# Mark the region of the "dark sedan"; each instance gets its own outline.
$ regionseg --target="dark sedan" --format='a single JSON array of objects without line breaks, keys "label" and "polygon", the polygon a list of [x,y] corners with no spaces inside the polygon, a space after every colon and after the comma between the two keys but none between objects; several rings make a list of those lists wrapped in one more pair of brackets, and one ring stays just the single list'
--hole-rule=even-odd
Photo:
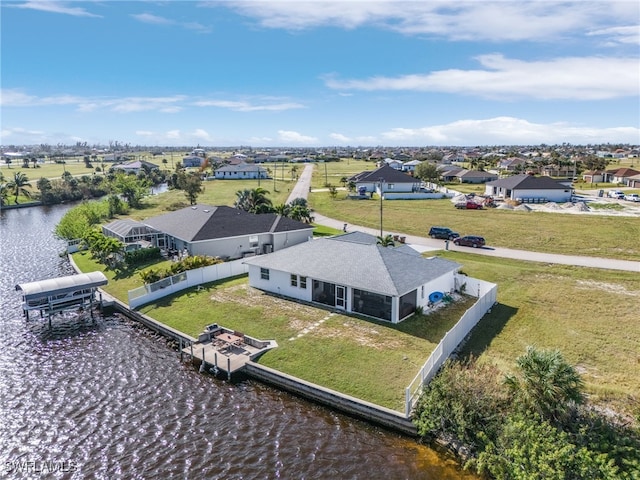
[{"label": "dark sedan", "polygon": [[483,237],[479,236],[467,235],[469,236],[458,237],[453,240],[454,244],[460,246],[469,246],[474,248],[483,247],[485,244],[485,240]]}]

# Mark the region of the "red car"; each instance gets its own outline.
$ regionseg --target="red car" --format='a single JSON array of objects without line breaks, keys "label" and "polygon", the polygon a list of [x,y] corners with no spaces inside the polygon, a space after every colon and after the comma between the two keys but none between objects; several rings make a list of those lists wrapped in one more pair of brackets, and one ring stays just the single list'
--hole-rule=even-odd
[{"label": "red car", "polygon": [[453,242],[455,245],[462,246],[469,246],[475,248],[481,247],[485,246],[485,240],[483,237],[479,236],[468,235],[468,236],[459,237],[454,239]]}]

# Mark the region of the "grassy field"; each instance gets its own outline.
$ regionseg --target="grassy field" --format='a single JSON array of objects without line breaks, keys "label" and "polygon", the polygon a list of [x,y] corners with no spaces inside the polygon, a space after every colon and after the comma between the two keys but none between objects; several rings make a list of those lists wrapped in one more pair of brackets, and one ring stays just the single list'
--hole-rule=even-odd
[{"label": "grassy field", "polygon": [[506,373],[513,367],[515,358],[524,353],[527,345],[559,349],[570,362],[576,365],[586,384],[586,389],[593,402],[613,405],[620,411],[640,413],[640,324],[638,320],[638,300],[640,296],[640,286],[637,272],[622,272],[491,258],[468,254],[444,252],[444,256],[462,264],[465,273],[498,284],[498,305],[480,323],[465,346],[465,352],[497,365]]},{"label": "grassy field", "polygon": [[[640,217],[562,214],[549,212],[526,212],[497,209],[471,210],[457,210],[448,199],[428,200],[397,200],[383,202],[383,231],[411,235],[426,236],[430,226],[441,225],[449,227],[463,235],[472,234],[484,236],[489,246],[504,247],[534,251],[604,257],[609,258],[640,260],[640,249],[637,244],[640,237]],[[312,192],[309,197],[310,205],[319,213],[352,224],[375,228],[380,227],[380,202],[373,200],[348,200],[343,193],[332,199],[327,191]]]}]

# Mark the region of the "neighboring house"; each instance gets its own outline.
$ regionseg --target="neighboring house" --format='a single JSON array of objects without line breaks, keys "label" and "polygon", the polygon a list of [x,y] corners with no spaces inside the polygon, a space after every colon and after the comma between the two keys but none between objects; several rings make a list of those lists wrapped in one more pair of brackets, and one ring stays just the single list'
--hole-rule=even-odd
[{"label": "neighboring house", "polygon": [[537,201],[564,202],[571,201],[572,193],[571,187],[563,185],[550,177],[540,177],[527,174],[520,174],[486,183],[485,194],[506,199],[518,200],[524,202]]},{"label": "neighboring house", "polygon": [[540,168],[540,174],[545,176],[556,177],[560,177],[564,176],[573,178],[575,170],[573,165],[569,166],[565,165],[561,166],[553,164],[551,165],[545,165]]},{"label": "neighboring house", "polygon": [[106,236],[115,238],[125,244],[125,250],[134,250],[138,248],[158,245],[158,237],[163,236],[162,233],[140,222],[130,219],[114,220],[108,224],[102,226],[102,233]]},{"label": "neighboring house", "polygon": [[454,176],[462,183],[466,183],[479,184],[484,183],[498,179],[498,175],[490,172],[473,170],[464,170],[459,172]]},{"label": "neighboring house", "polygon": [[138,222],[129,221],[122,225],[115,222],[103,226],[103,234],[121,239],[128,237],[135,241],[135,235],[155,246],[168,250],[185,251],[191,255],[205,255],[230,259],[276,251],[312,239],[313,226],[274,214],[253,214],[231,207],[223,206],[196,205]]},{"label": "neighboring house", "polygon": [[254,164],[241,163],[237,165],[226,165],[215,170],[214,174],[216,179],[255,179],[260,178],[264,179],[268,178],[268,172],[264,167]]},{"label": "neighboring house", "polygon": [[348,179],[356,184],[356,191],[361,191],[361,188],[368,193],[378,192],[378,194],[406,192],[412,193],[420,190],[421,181],[418,179],[397,170],[387,165],[384,165],[372,171],[365,171],[357,174]]},{"label": "neighboring house", "polygon": [[584,182],[591,183],[597,183],[604,182],[604,179],[605,175],[603,171],[586,171],[582,174],[582,178]]},{"label": "neighboring house", "polygon": [[272,254],[251,258],[243,262],[249,266],[249,285],[259,289],[303,301],[321,304],[346,312],[352,312],[396,323],[413,314],[418,306],[428,310],[432,300],[441,299],[443,294],[462,288],[464,277],[457,274],[461,266],[454,262],[437,257],[425,258],[407,245],[396,247],[383,247],[376,244],[376,237],[360,232],[306,242]]},{"label": "neighboring house", "polygon": [[383,164],[388,166],[394,169],[399,171],[403,169],[403,163],[402,161],[389,158],[386,158],[383,160]]},{"label": "neighboring house", "polygon": [[404,171],[412,173],[415,172],[416,167],[422,163],[422,161],[416,160],[412,160],[404,163],[402,168]]},{"label": "neighboring house", "polygon": [[184,168],[191,167],[201,167],[205,159],[199,156],[192,155],[190,156],[184,157],[182,160],[182,164]]},{"label": "neighboring house", "polygon": [[640,188],[640,174],[638,174],[627,178],[627,186],[631,188]]},{"label": "neighboring house", "polygon": [[467,171],[464,169],[456,166],[448,165],[441,165],[438,167],[439,175],[443,182],[451,182],[457,180],[457,175],[461,173]]},{"label": "neighboring house", "polygon": [[113,170],[118,170],[127,173],[137,174],[145,168],[149,170],[159,170],[159,166],[150,162],[144,161],[140,161],[136,160],[113,166]]},{"label": "neighboring house", "polygon": [[499,160],[497,164],[498,170],[502,170],[512,172],[526,167],[527,163],[525,159],[514,157],[504,158]]},{"label": "neighboring house", "polygon": [[636,175],[640,174],[640,171],[630,168],[624,167],[605,171],[605,181],[613,183],[617,183],[626,185],[628,184],[627,179]]}]

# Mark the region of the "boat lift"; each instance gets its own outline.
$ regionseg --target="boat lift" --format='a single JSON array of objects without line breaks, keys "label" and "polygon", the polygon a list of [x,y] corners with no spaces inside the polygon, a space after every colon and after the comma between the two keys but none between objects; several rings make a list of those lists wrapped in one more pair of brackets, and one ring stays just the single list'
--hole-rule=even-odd
[{"label": "boat lift", "polygon": [[[106,276],[100,271],[91,272],[20,284],[16,285],[16,291],[22,291],[23,307],[23,313],[29,320],[29,312],[33,310],[39,310],[41,318],[47,313],[50,328],[52,314],[68,310],[89,308],[93,319],[93,307],[95,299],[95,293],[98,287],[108,284]],[[103,299],[100,298],[100,305]]]}]

